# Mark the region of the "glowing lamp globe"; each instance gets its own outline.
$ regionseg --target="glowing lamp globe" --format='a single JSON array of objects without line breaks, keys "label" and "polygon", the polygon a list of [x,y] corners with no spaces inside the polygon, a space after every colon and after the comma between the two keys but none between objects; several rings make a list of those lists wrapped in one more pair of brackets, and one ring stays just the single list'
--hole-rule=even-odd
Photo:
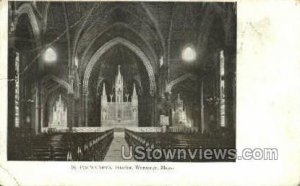
[{"label": "glowing lamp globe", "polygon": [[44,53],[44,60],[47,62],[55,62],[57,58],[57,55],[54,49],[50,47],[50,48],[47,49]]},{"label": "glowing lamp globe", "polygon": [[191,62],[195,60],[196,58],[196,53],[195,49],[191,46],[188,46],[184,48],[182,52],[182,58],[184,61]]},{"label": "glowing lamp globe", "polygon": [[74,62],[75,62],[75,66],[78,67],[78,57],[76,55]]}]

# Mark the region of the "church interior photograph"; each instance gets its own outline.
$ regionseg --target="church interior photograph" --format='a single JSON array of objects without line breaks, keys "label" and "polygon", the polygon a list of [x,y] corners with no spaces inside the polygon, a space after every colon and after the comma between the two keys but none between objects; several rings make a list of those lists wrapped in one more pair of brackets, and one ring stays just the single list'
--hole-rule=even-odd
[{"label": "church interior photograph", "polygon": [[[236,3],[230,2],[95,2],[70,2],[8,1],[8,106],[7,137],[7,159],[15,161],[111,161],[202,162],[235,162],[236,136],[236,54],[237,14]],[[206,151],[214,149],[224,150],[224,157],[216,157]]]}]

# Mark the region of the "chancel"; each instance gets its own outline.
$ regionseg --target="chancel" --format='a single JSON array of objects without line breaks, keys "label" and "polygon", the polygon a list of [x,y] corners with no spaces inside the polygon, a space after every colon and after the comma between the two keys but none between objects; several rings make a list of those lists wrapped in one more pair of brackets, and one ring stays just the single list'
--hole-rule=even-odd
[{"label": "chancel", "polygon": [[133,91],[131,97],[129,97],[129,93],[124,92],[124,88],[123,79],[120,69],[120,64],[118,67],[118,72],[115,81],[115,89],[114,94],[110,94],[110,98],[109,102],[107,96],[105,87],[105,83],[103,83],[103,89],[101,97],[101,120],[102,126],[113,127],[128,127],[132,126],[137,127],[138,125],[138,97],[136,92],[135,83],[133,86]]},{"label": "chancel", "polygon": [[152,153],[150,157],[145,156],[139,157],[140,153],[133,152],[131,157],[122,157],[122,146],[127,153],[130,147],[139,147],[153,153],[157,149],[176,149],[187,150],[201,147],[210,148],[235,149],[236,79],[236,3],[228,2],[71,2],[8,1],[8,23],[9,27],[8,54],[8,150],[7,154],[8,160],[80,161],[182,161],[191,162],[214,161],[236,161],[228,154],[222,159],[200,159],[178,154],[172,159]]}]

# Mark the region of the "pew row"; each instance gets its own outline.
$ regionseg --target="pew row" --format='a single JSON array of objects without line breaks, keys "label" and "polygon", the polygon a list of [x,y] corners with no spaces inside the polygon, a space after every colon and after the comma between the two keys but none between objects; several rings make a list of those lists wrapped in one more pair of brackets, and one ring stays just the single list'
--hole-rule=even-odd
[{"label": "pew row", "polygon": [[[156,151],[159,155],[155,157],[161,157],[159,158],[147,157],[146,155],[144,159],[138,159],[134,153],[135,160],[146,161],[168,161],[175,162],[173,161],[193,162],[220,161],[218,162],[229,161],[235,161],[235,157],[236,153],[235,148],[235,141],[233,136],[213,137],[207,137],[200,133],[189,134],[179,133],[169,133],[137,132],[126,129],[125,132],[125,139],[129,146],[133,147],[133,149],[139,147],[140,148],[139,155],[143,150],[152,152]],[[211,158],[203,154],[208,152],[207,151],[217,152],[222,151],[223,155],[211,155]],[[170,156],[165,156],[167,152],[171,152],[175,154],[174,157]],[[162,157],[158,156],[162,153]]]},{"label": "pew row", "polygon": [[93,132],[65,133],[47,134],[43,134],[38,136],[34,139],[31,147],[32,151],[30,156],[26,158],[27,160],[54,161],[101,161],[103,160],[111,142],[113,138],[113,130],[109,130],[102,132]]}]

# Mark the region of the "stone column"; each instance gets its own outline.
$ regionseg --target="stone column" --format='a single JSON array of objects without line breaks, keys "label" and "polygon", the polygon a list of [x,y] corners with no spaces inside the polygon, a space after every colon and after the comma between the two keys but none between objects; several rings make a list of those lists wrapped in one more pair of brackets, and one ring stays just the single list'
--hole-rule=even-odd
[{"label": "stone column", "polygon": [[82,126],[80,127],[86,126],[87,120],[86,122],[86,118],[87,110],[86,112],[87,107],[86,109],[87,104],[86,101],[87,97],[87,93],[86,92],[82,92],[81,98],[80,109],[80,116],[79,120],[80,122],[79,126]]},{"label": "stone column", "polygon": [[226,113],[226,119],[227,127],[231,128],[235,130],[236,114],[236,26],[237,28],[236,21],[236,11],[234,7],[233,7],[231,11],[228,11],[226,17],[226,21],[227,25],[225,29],[225,48],[224,52],[225,58],[225,95],[226,103],[225,107]]},{"label": "stone column", "polygon": [[151,126],[157,126],[157,124],[158,122],[156,118],[157,118],[157,108],[156,99],[154,95],[152,96],[151,97],[151,109],[152,113],[151,120]]},{"label": "stone column", "polygon": [[77,106],[81,106],[77,109],[78,111],[79,116],[78,121],[78,127],[84,126],[83,125],[84,119],[83,112],[84,114],[83,109],[84,111],[83,104],[83,96],[81,96],[80,99],[79,105],[78,103]]},{"label": "stone column", "polygon": [[81,118],[81,114],[82,116],[81,111],[81,107],[80,102],[77,101],[79,101],[77,96],[74,101],[74,125],[72,125],[77,127],[81,126],[80,124]]},{"label": "stone column", "polygon": [[43,127],[45,126],[44,121],[45,123],[44,119],[45,121],[44,116],[45,118],[44,114],[45,110],[44,106],[45,108],[45,103],[43,103],[47,100],[44,100],[45,93],[43,88],[41,84],[39,88],[40,89],[39,100],[40,113],[39,126],[40,127],[39,132],[41,132]]},{"label": "stone column", "polygon": [[35,111],[35,116],[34,120],[35,118],[34,124],[35,122],[34,126],[34,130],[35,134],[38,134],[40,130],[39,129],[40,124],[39,119],[39,114],[40,108],[39,104],[40,104],[39,100],[39,96],[40,92],[39,94],[40,91],[38,87],[38,82],[37,85],[36,90],[34,95]]},{"label": "stone column", "polygon": [[235,129],[235,121],[236,113],[235,115],[236,109],[236,63],[235,50],[231,48],[227,48],[225,52],[225,62],[225,97],[226,103],[225,107],[226,117],[226,123],[227,127]]},{"label": "stone column", "polygon": [[75,110],[74,112],[75,107],[74,102],[74,94],[69,94],[67,95],[68,103],[67,116],[68,122],[67,124],[70,129],[74,126],[74,114]]},{"label": "stone column", "polygon": [[42,131],[42,129],[45,125],[44,121],[45,123],[44,118],[44,110],[45,104],[43,104],[42,100],[41,102],[41,112],[40,110],[41,114],[41,121],[40,125],[41,129]]},{"label": "stone column", "polygon": [[32,97],[33,103],[28,102],[25,104],[34,104],[33,106],[34,110],[34,114],[33,114],[31,119],[34,124],[33,126],[33,130],[35,134],[37,134],[42,131],[41,130],[42,123],[41,122],[41,97],[42,93],[41,86],[40,78],[37,78],[35,85],[34,90]]},{"label": "stone column", "polygon": [[204,114],[204,93],[203,88],[204,84],[203,86],[204,82],[202,77],[201,82],[201,86],[200,101],[200,105],[201,119],[201,123],[200,121],[201,125],[201,133],[203,133],[205,129],[205,125]]},{"label": "stone column", "polygon": [[89,120],[88,115],[88,92],[84,94],[84,102],[85,116],[85,127],[88,127],[88,118]]}]

